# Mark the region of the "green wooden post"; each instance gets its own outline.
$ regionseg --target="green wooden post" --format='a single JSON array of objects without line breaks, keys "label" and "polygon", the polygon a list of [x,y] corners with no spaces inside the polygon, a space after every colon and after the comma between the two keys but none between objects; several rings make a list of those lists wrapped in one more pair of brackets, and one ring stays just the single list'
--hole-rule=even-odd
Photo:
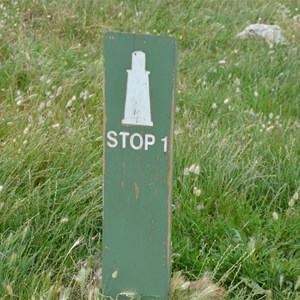
[{"label": "green wooden post", "polygon": [[104,204],[103,239],[103,294],[118,299],[127,299],[136,296],[146,299],[168,299],[170,272],[171,242],[171,208],[172,186],[173,132],[175,98],[176,60],[176,39],[169,37],[131,34],[127,33],[104,33],[105,98],[104,121]]}]

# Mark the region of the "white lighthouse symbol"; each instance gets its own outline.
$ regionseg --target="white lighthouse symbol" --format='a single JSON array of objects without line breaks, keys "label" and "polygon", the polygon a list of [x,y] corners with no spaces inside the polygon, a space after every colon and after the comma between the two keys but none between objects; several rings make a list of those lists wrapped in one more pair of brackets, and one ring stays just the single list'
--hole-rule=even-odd
[{"label": "white lighthouse symbol", "polygon": [[153,126],[153,123],[151,119],[150,94],[149,89],[149,76],[150,72],[145,70],[146,61],[145,57],[145,53],[141,51],[133,51],[132,54],[132,62],[131,69],[127,71],[127,85],[125,105],[124,117],[121,124],[128,125],[149,126]]}]

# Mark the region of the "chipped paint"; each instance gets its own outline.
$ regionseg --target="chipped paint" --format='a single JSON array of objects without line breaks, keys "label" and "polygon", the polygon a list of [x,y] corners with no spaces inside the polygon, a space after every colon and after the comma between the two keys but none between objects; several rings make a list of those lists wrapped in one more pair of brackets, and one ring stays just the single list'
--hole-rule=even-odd
[{"label": "chipped paint", "polygon": [[134,186],[135,194],[136,199],[139,199],[140,193],[140,188],[138,184],[136,183],[138,182],[134,182]]}]

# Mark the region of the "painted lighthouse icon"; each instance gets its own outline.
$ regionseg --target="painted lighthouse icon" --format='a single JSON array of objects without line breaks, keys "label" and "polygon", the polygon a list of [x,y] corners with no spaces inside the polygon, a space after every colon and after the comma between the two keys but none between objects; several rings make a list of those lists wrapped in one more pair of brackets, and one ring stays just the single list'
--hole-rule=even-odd
[{"label": "painted lighthouse icon", "polygon": [[124,117],[122,121],[123,126],[124,125],[149,126],[153,126],[153,123],[151,119],[150,94],[149,87],[149,76],[150,72],[145,70],[146,61],[146,57],[144,52],[140,51],[133,51],[132,54],[132,62],[131,69],[127,71],[127,84],[125,106]]}]

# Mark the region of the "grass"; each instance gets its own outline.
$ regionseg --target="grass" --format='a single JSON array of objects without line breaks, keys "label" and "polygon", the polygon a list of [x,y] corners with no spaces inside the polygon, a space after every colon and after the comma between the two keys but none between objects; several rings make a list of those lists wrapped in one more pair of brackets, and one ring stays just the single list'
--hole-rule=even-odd
[{"label": "grass", "polygon": [[[173,299],[208,299],[209,295],[203,289],[203,283],[227,291],[226,299],[300,299],[300,204],[297,196],[300,191],[300,106],[299,1],[289,0],[285,6],[271,0],[235,1],[230,0],[178,1],[154,1],[37,0],[0,1],[0,299],[102,299],[101,293],[102,159],[103,65],[102,46],[102,34],[106,31],[123,31],[177,36],[179,47],[179,59],[175,151],[173,226]],[[246,25],[257,22],[280,25],[290,43],[286,46],[277,46],[271,49],[262,41],[239,41],[234,38]],[[199,174],[187,171],[193,164],[200,166]],[[195,195],[194,188],[202,190],[200,196]],[[65,108],[73,96],[72,107]],[[189,280],[197,290],[188,287]]]}]

